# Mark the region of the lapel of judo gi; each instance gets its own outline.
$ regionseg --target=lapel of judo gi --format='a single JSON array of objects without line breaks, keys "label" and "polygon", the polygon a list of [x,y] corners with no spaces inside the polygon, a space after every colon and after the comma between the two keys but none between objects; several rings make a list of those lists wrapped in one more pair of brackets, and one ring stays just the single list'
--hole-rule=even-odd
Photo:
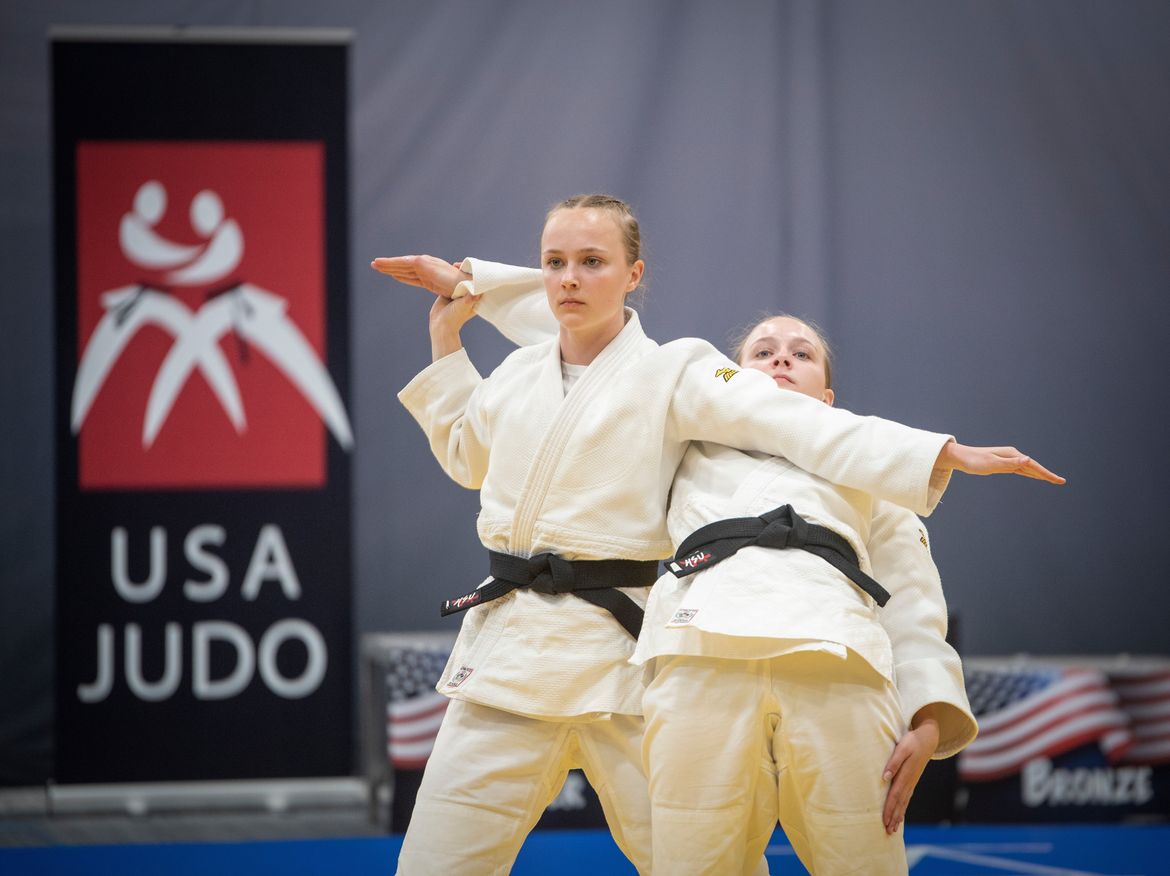
[{"label": "lapel of judo gi", "polygon": [[554,341],[540,366],[532,399],[539,410],[555,410],[555,414],[546,423],[542,437],[516,507],[508,551],[523,556],[530,555],[534,527],[540,516],[548,490],[554,479],[567,446],[573,439],[575,428],[591,404],[599,399],[630,359],[644,337],[636,312],[626,308],[627,322],[623,329],[592,362],[566,395],[563,388],[559,342]]}]

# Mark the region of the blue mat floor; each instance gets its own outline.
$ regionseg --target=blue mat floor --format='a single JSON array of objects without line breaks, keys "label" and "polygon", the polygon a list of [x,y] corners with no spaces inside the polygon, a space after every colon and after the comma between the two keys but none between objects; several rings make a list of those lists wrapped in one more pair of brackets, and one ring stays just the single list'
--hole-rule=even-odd
[{"label": "blue mat floor", "polygon": [[[168,876],[278,874],[282,876],[318,876],[323,873],[350,876],[385,876],[391,874],[402,837],[360,837],[341,839],[45,847],[0,849],[0,874],[10,876],[122,876],[126,874],[158,874]],[[912,873],[916,876],[974,876],[982,874],[1034,876],[1168,876],[1170,872],[1170,826],[1045,826],[1041,827],[910,827],[906,834]],[[513,871],[516,876],[611,876],[634,873],[605,831],[536,832],[528,839]],[[779,876],[805,873],[779,831],[767,853],[772,874]]]}]

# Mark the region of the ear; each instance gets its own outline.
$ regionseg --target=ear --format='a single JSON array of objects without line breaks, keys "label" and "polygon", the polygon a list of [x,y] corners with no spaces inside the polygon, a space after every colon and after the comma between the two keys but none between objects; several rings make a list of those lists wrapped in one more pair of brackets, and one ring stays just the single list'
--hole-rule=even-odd
[{"label": "ear", "polygon": [[627,286],[626,293],[630,292],[636,289],[642,278],[645,266],[643,260],[639,259],[632,266],[630,270],[630,278]]},{"label": "ear", "polygon": [[827,388],[823,394],[822,399],[827,405],[832,406],[834,402],[835,398],[835,393],[831,388]]}]

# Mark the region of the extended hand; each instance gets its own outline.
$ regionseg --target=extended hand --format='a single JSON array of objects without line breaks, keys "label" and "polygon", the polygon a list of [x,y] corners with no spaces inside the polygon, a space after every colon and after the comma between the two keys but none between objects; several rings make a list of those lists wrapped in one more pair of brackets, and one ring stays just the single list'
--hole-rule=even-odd
[{"label": "extended hand", "polygon": [[390,276],[402,283],[423,288],[442,298],[450,299],[457,284],[469,277],[453,265],[439,258],[428,255],[410,255],[406,256],[376,258],[371,263],[371,267],[377,271]]},{"label": "extended hand", "polygon": [[956,470],[975,475],[1016,474],[1056,484],[1064,484],[1066,480],[1013,447],[975,447],[949,442],[940,453],[936,467]]}]

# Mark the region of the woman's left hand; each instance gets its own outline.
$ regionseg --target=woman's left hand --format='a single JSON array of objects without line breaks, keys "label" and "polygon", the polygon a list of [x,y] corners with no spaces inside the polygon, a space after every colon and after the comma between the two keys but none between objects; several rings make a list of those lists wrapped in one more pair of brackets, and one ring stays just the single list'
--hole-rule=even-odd
[{"label": "woman's left hand", "polygon": [[951,441],[944,445],[936,461],[936,469],[949,469],[975,475],[1014,474],[1057,484],[1065,484],[1065,478],[1056,474],[1014,447],[1007,446],[991,447],[973,447]]},{"label": "woman's left hand", "polygon": [[936,750],[939,742],[939,724],[928,705],[915,714],[911,729],[898,742],[883,771],[883,780],[890,782],[883,811],[883,823],[888,834],[894,833],[904,819],[909,802],[926,765]]}]

